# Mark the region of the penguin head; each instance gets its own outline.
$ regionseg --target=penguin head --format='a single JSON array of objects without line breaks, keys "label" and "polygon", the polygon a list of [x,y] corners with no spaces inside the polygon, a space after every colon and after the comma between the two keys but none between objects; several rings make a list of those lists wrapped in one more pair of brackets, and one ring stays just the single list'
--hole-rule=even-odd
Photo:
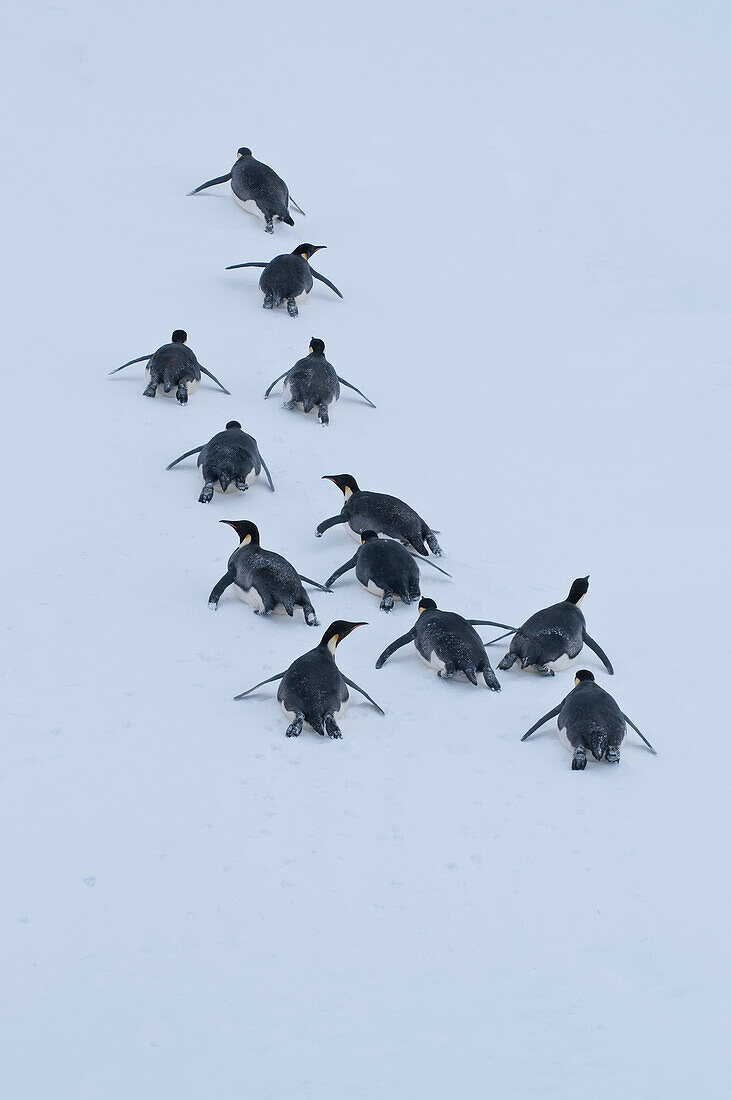
[{"label": "penguin head", "polygon": [[226,430],[236,429],[241,430],[241,424],[237,421],[233,420],[226,423]]},{"label": "penguin head", "polygon": [[251,156],[252,154],[250,149],[246,147],[240,147],[237,152],[237,159],[239,159],[243,156]]},{"label": "penguin head", "polygon": [[174,343],[180,343],[185,344],[187,341],[187,331],[180,329],[173,331],[173,332],[170,340]]},{"label": "penguin head", "polygon": [[374,539],[378,539],[378,535],[377,532],[370,530],[361,532],[361,544],[365,544],[365,543]]},{"label": "penguin head", "polygon": [[219,522],[224,523],[232,527],[238,536],[242,546],[251,544],[258,546],[260,543],[260,537],[258,528],[253,522],[246,520],[236,520],[232,521],[226,520],[220,520]]},{"label": "penguin head", "polygon": [[312,337],[310,342],[309,349],[310,354],[324,355],[325,351],[325,344],[321,339]]},{"label": "penguin head", "polygon": [[303,243],[293,250],[292,255],[297,255],[307,260],[319,250],[326,248],[326,246],[317,246],[307,243]]},{"label": "penguin head", "polygon": [[343,620],[335,620],[325,632],[322,637],[320,645],[327,648],[331,655],[334,655],[335,650],[341,641],[351,633],[355,629],[360,626],[369,624],[362,622],[351,622]]},{"label": "penguin head", "polygon": [[343,493],[347,502],[352,493],[360,491],[356,480],[351,474],[340,474],[338,475],[323,475],[323,479],[331,480]]},{"label": "penguin head", "polygon": [[590,682],[594,682],[595,678],[592,672],[588,670],[578,670],[575,676],[574,682],[577,687],[579,683],[588,681]]},{"label": "penguin head", "polygon": [[436,609],[437,607],[436,603],[433,599],[426,597],[422,597],[419,602],[418,609],[419,615],[424,611]]},{"label": "penguin head", "polygon": [[586,593],[589,586],[589,576],[575,579],[568,594],[567,601],[579,607]]}]

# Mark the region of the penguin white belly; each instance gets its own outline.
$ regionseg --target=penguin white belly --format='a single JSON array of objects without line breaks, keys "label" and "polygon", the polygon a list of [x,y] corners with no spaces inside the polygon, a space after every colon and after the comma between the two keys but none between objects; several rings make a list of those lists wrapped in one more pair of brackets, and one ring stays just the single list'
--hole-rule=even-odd
[{"label": "penguin white belly", "polygon": [[234,201],[245,211],[265,221],[263,214],[253,199],[243,200],[239,198],[232,192]]},{"label": "penguin white belly", "polygon": [[429,667],[437,671],[444,671],[446,667],[445,663],[442,659],[438,657],[435,651],[433,651],[428,659],[426,658],[417,650],[417,652],[421,660]]},{"label": "penguin white belly", "polygon": [[373,580],[369,580],[367,584],[363,586],[369,592],[379,597],[383,597],[384,593],[383,589],[377,586]]},{"label": "penguin white belly", "polygon": [[235,594],[241,600],[258,612],[262,612],[264,608],[264,604],[258,591],[253,587],[246,591],[238,585],[234,585]]},{"label": "penguin white belly", "polygon": [[558,733],[559,740],[566,749],[573,754],[574,748],[568,739],[567,732],[565,728],[559,728]]},{"label": "penguin white belly", "polygon": [[[157,396],[161,396],[176,399],[177,386],[173,386],[169,392],[165,392],[163,383],[158,383],[156,391]],[[200,380],[192,380],[187,382],[187,392],[190,397],[198,388],[200,384]],[[151,378],[150,372],[148,368],[145,369],[145,381],[149,385]]]},{"label": "penguin white belly", "polygon": [[570,658],[566,653],[554,661],[547,662],[547,666],[554,671],[562,671],[569,667],[578,658]]},{"label": "penguin white belly", "polygon": [[[292,395],[289,386],[285,383],[283,390],[284,403],[289,403],[292,399]],[[309,415],[317,416],[319,412],[319,406],[315,405],[310,411]],[[304,412],[304,407],[302,402],[297,402],[294,407],[299,411]]]}]

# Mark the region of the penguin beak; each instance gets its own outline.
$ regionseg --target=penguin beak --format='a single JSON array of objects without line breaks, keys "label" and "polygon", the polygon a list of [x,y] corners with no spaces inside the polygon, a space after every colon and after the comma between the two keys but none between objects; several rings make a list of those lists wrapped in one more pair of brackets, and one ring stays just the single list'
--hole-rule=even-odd
[{"label": "penguin beak", "polygon": [[310,256],[315,254],[314,253],[318,251],[326,248],[328,246],[312,246],[311,250],[310,251]]}]

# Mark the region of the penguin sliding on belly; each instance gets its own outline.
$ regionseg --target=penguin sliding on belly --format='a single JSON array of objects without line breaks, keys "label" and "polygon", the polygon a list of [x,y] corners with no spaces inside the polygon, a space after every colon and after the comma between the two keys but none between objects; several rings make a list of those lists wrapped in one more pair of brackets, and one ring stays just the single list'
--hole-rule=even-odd
[{"label": "penguin sliding on belly", "polygon": [[276,384],[284,379],[285,408],[291,410],[298,408],[308,414],[316,408],[320,424],[325,427],[329,422],[328,407],[339,399],[341,384],[359,394],[372,409],[376,407],[359,389],[336,374],[335,370],[325,357],[325,344],[321,339],[311,338],[308,356],[297,361],[293,367],[273,381],[265,393],[266,400]]},{"label": "penguin sliding on belly", "polygon": [[483,643],[474,627],[478,625],[505,626],[488,620],[468,620],[456,613],[439,610],[434,600],[423,597],[419,604],[419,616],[412,630],[389,645],[378,658],[375,668],[380,669],[395,651],[413,641],[419,655],[440,677],[449,678],[459,674],[477,686],[477,675],[481,673],[487,687],[494,691],[500,691],[501,687],[492,668]]},{"label": "penguin sliding on belly", "polygon": [[434,533],[412,508],[399,499],[390,495],[360,490],[355,478],[349,474],[324,475],[323,479],[332,481],[343,493],[345,502],[339,514],[320,523],[316,529],[316,537],[321,537],[325,531],[338,524],[347,524],[351,534],[358,540],[364,531],[372,531],[379,535],[394,539],[412,548],[424,557],[428,555],[427,547],[437,556],[444,556]]},{"label": "penguin sliding on belly", "polygon": [[228,174],[208,181],[187,194],[192,196],[210,187],[230,181],[234,199],[245,210],[264,219],[266,233],[274,233],[273,218],[292,226],[294,222],[289,212],[290,203],[300,214],[304,213],[291,197],[286,184],[270,167],[254,158],[250,149],[243,147],[237,151],[237,160]]},{"label": "penguin sliding on belly", "polygon": [[266,616],[279,611],[292,617],[296,606],[301,607],[308,626],[319,626],[314,609],[302,582],[310,584],[322,591],[331,591],[327,587],[299,574],[285,558],[260,546],[259,530],[254,523],[246,520],[219,520],[234,529],[240,541],[239,548],[229,557],[227,572],[214,587],[209,598],[209,608],[215,611],[222,595],[229,586],[234,585],[236,594],[253,608],[255,613]]},{"label": "penguin sliding on belly", "polygon": [[214,375],[199,363],[194,353],[187,345],[187,333],[183,330],[176,330],[172,333],[171,342],[160,347],[152,354],[136,358],[108,373],[112,375],[135,363],[147,361],[146,373],[147,385],[142,394],[147,397],[154,397],[159,394],[176,399],[182,405],[186,404],[189,396],[199,387],[202,373],[213,380],[225,394],[230,394]]},{"label": "penguin sliding on belly", "polygon": [[197,465],[203,477],[204,485],[198,501],[205,504],[211,501],[214,491],[225,493],[236,490],[245,491],[259,475],[263,468],[273,493],[274,487],[270,473],[260,453],[255,438],[242,431],[239,421],[229,421],[224,432],[219,432],[207,443],[186,452],[168,465],[165,470],[171,469],[186,458],[198,453]]},{"label": "penguin sliding on belly", "polygon": [[[355,555],[332,574],[325,584],[329,588],[337,578],[354,568],[357,580],[368,591],[381,597],[380,609],[389,613],[394,608],[394,600],[398,599],[407,604],[420,597],[420,572],[414,556],[400,543],[391,539],[379,539],[374,531],[364,531],[361,537],[362,543]],[[426,558],[428,564],[446,576],[452,576]]]},{"label": "penguin sliding on belly", "polygon": [[264,296],[263,308],[268,309],[276,308],[286,301],[288,314],[295,318],[298,314],[297,302],[303,300],[310,292],[313,286],[313,278],[321,281],[331,289],[342,299],[342,294],[329,280],[314,270],[308,261],[315,252],[326,247],[303,243],[290,254],[280,254],[268,262],[250,262],[227,266],[226,270],[255,267],[264,269],[259,281],[259,286]]},{"label": "penguin sliding on belly", "polygon": [[[535,613],[515,632],[508,652],[497,665],[500,670],[509,670],[516,661],[520,661],[522,669],[533,668],[544,675],[554,675],[555,671],[563,669],[578,656],[584,645],[591,649],[601,660],[609,674],[613,674],[613,668],[607,656],[599,646],[586,632],[585,619],[580,605],[589,587],[589,576],[574,580],[567,599]],[[499,638],[487,644],[494,644]]]},{"label": "penguin sliding on belly", "polygon": [[620,749],[626,733],[626,723],[634,729],[651,752],[657,756],[657,752],[631,720],[621,710],[611,695],[595,683],[593,674],[587,670],[579,670],[575,678],[575,686],[559,705],[546,714],[525,733],[521,740],[526,741],[536,730],[553,717],[558,716],[559,739],[573,755],[572,770],[585,770],[588,752],[598,761],[606,759],[607,763],[616,764],[620,763]]},{"label": "penguin sliding on belly", "polygon": [[337,721],[344,713],[349,701],[348,686],[363,695],[382,716],[385,712],[366,692],[340,672],[335,662],[335,650],[339,643],[357,627],[368,624],[337,620],[326,630],[319,645],[295,660],[287,670],[269,678],[235,697],[239,701],[265,684],[280,680],[277,697],[291,723],[285,732],[287,737],[299,736],[305,723],[315,732],[334,739],[342,736]]}]

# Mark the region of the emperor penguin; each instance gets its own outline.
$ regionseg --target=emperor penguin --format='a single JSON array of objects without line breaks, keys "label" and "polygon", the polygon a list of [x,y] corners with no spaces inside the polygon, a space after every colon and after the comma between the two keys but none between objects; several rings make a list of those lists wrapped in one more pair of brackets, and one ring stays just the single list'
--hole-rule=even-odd
[{"label": "emperor penguin", "polygon": [[383,716],[384,711],[366,692],[341,672],[335,663],[335,651],[340,642],[356,628],[368,624],[337,620],[325,631],[318,646],[299,657],[283,672],[269,678],[235,697],[239,701],[265,684],[281,680],[277,693],[277,697],[290,723],[286,731],[286,737],[298,737],[305,723],[317,734],[335,739],[343,737],[337,722],[344,714],[349,702],[349,687],[358,692]]},{"label": "emperor penguin", "polygon": [[212,373],[199,363],[193,351],[187,345],[187,333],[179,328],[173,332],[170,343],[163,345],[152,354],[136,358],[109,372],[112,375],[135,363],[148,361],[145,370],[147,385],[143,392],[144,396],[153,398],[158,395],[174,398],[182,405],[187,404],[189,395],[193,393],[200,384],[202,373],[210,378],[227,396],[229,392]]},{"label": "emperor penguin", "polygon": [[237,153],[237,159],[228,174],[205,182],[189,193],[190,197],[210,187],[230,181],[234,200],[246,211],[264,219],[266,233],[274,233],[274,218],[291,226],[295,224],[289,212],[290,204],[301,214],[305,214],[292,198],[285,182],[267,165],[255,159],[249,147],[240,147]]},{"label": "emperor penguin", "polygon": [[535,723],[520,739],[524,742],[540,727],[552,718],[558,716],[558,731],[561,742],[572,754],[572,770],[585,770],[589,754],[597,761],[605,760],[611,764],[618,764],[620,760],[620,749],[626,733],[626,723],[633,728],[655,756],[657,752],[632,721],[620,709],[613,697],[596,683],[593,674],[587,670],[579,670],[576,675],[573,690],[555,707]]},{"label": "emperor penguin", "polygon": [[263,308],[270,309],[279,307],[282,303],[286,303],[289,315],[295,318],[298,314],[298,302],[302,302],[312,289],[314,278],[328,286],[341,300],[343,296],[336,286],[310,266],[309,259],[318,251],[326,247],[305,243],[300,245],[290,253],[277,255],[269,262],[249,262],[228,266],[226,270],[245,268],[263,268],[259,282],[259,286],[264,296]]}]

